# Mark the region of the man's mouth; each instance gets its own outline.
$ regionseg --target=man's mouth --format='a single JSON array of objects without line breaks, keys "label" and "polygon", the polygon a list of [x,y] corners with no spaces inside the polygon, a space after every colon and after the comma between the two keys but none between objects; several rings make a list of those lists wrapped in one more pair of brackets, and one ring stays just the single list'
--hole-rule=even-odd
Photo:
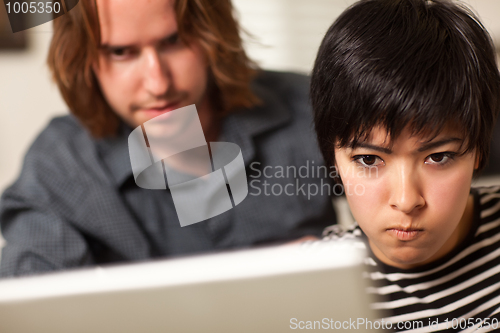
[{"label": "man's mouth", "polygon": [[157,105],[148,106],[142,109],[142,111],[152,116],[157,116],[161,114],[165,113],[178,109],[180,106],[180,102],[174,102],[172,103]]}]

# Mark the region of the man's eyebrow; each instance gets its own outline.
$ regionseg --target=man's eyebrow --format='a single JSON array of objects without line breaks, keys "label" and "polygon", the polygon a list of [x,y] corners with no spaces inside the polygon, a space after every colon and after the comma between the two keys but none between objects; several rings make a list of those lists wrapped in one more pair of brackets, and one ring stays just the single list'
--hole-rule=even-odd
[{"label": "man's eyebrow", "polygon": [[105,43],[107,44],[101,44],[99,47],[100,50],[105,51],[110,51],[114,50],[130,48],[133,45],[112,45]]},{"label": "man's eyebrow", "polygon": [[432,142],[424,143],[421,147],[417,149],[418,152],[422,152],[436,148],[447,144],[451,142],[463,142],[463,139],[461,139],[456,137],[453,137],[449,138],[444,138],[444,139]]},{"label": "man's eyebrow", "polygon": [[[114,50],[119,49],[124,49],[136,46],[134,44],[124,45],[112,45],[108,43],[102,43],[99,48],[106,51]],[[161,42],[171,41],[176,39],[180,37],[179,36],[178,31],[175,31],[170,34],[160,39],[160,43]]]}]

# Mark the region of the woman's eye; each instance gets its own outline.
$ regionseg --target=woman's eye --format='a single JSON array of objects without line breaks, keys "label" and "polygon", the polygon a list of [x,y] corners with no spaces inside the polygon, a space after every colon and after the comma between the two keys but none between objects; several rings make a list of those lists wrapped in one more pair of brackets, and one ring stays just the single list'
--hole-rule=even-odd
[{"label": "woman's eye", "polygon": [[353,157],[354,161],[362,166],[367,167],[372,167],[379,166],[384,163],[383,162],[381,158],[375,155],[358,155]]},{"label": "woman's eye", "polygon": [[454,159],[455,154],[450,152],[445,152],[441,153],[438,153],[432,154],[427,157],[425,162],[426,164],[430,164],[443,165],[449,162]]}]

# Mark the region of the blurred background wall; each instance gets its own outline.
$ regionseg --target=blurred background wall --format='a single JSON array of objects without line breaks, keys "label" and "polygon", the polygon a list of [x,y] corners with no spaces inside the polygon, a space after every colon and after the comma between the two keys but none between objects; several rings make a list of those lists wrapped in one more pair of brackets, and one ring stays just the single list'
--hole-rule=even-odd
[{"label": "blurred background wall", "polygon": [[[19,172],[25,152],[36,136],[52,117],[67,113],[66,107],[50,77],[45,64],[46,55],[51,36],[51,22],[28,30],[28,49],[21,51],[0,51],[0,192],[13,181]],[[348,6],[355,1],[349,0],[233,0],[242,25],[254,38],[246,38],[246,46],[250,56],[264,68],[278,70],[291,70],[305,73],[309,73],[312,67],[317,49],[326,30],[336,17]],[[494,41],[500,41],[500,0],[466,0],[475,10],[491,33]],[[6,16],[4,6],[0,6],[0,16]]]}]

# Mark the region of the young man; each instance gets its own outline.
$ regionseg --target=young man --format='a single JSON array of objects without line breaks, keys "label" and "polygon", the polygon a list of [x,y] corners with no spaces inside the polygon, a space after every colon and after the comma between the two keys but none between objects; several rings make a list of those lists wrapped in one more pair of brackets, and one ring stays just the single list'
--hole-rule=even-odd
[{"label": "young man", "polygon": [[[84,0],[74,9],[54,21],[54,33],[47,62],[72,115],[53,120],[37,139],[27,154],[20,178],[2,195],[0,216],[1,229],[7,244],[2,253],[0,276],[13,276],[113,262],[122,262],[247,246],[294,239],[311,234],[317,234],[335,218],[329,194],[308,196],[303,190],[310,185],[319,186],[326,180],[316,177],[275,176],[268,168],[321,165],[321,156],[315,145],[308,105],[308,79],[302,76],[259,71],[245,55],[230,0],[155,0],[146,2],[133,0]],[[156,116],[195,103],[206,141],[232,141],[241,148],[249,179],[287,190],[270,192],[253,183],[261,192],[251,188],[245,200],[232,209],[208,220],[181,228],[170,191],[141,189],[135,184],[126,140],[132,130]],[[298,184],[301,189],[290,190],[289,184]]]},{"label": "young man", "polygon": [[343,13],[328,31],[319,50],[312,76],[311,94],[318,140],[327,164],[337,167],[352,212],[357,222],[353,229],[343,234],[331,227],[329,239],[363,239],[369,254],[367,261],[368,277],[374,285],[368,291],[377,296],[373,307],[383,312],[385,327],[399,331],[413,329],[417,332],[442,331],[448,329],[490,331],[500,328],[500,187],[471,189],[473,174],[483,168],[488,157],[490,138],[499,109],[500,77],[495,61],[494,49],[488,33],[471,12],[453,2],[444,0],[366,0],[357,3]]}]

